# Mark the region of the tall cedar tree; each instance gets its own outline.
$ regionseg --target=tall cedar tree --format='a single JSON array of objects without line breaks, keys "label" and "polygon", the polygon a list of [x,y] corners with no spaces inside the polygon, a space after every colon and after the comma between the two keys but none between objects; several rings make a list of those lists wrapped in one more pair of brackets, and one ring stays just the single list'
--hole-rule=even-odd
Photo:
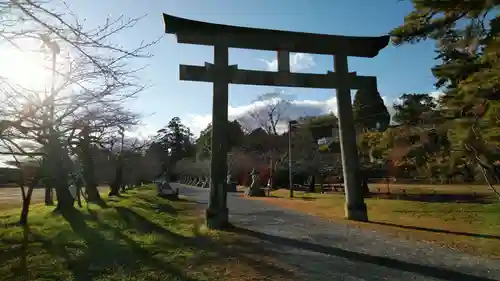
[{"label": "tall cedar tree", "polygon": [[187,126],[183,124],[179,117],[173,117],[164,128],[159,130],[157,138],[156,145],[160,147],[160,153],[165,155],[161,158],[164,171],[167,171],[169,167],[170,167],[183,158],[187,157],[191,157],[195,155],[196,151],[193,141],[193,135]]},{"label": "tall cedar tree", "polygon": [[353,110],[354,120],[357,128],[363,131],[384,130],[389,126],[390,120],[390,115],[379,92],[378,91],[362,90],[358,90],[355,95],[353,103]]}]

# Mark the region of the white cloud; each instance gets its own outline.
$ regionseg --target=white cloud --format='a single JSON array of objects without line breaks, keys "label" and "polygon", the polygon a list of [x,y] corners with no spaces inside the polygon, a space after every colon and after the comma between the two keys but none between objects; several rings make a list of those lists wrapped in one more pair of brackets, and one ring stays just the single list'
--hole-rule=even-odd
[{"label": "white cloud", "polygon": [[[303,70],[308,69],[315,66],[315,62],[312,55],[304,53],[292,53],[294,54],[290,54],[290,70],[293,72],[297,72]],[[266,65],[266,70],[269,71],[277,71],[278,67],[278,63],[277,59],[276,59],[269,61],[264,59],[260,59],[260,61],[264,62]]]},{"label": "white cloud", "polygon": [[158,130],[161,128],[157,127],[154,127],[148,124],[142,124],[138,126],[137,126],[131,131],[126,134],[127,137],[136,138],[144,140],[146,140],[156,135]]},{"label": "white cloud", "polygon": [[196,136],[198,136],[201,131],[205,129],[208,125],[210,123],[211,123],[212,118],[211,114],[199,115],[192,114],[188,114],[186,121],[185,119],[186,124],[191,130],[192,133]]},{"label": "white cloud", "polygon": [[438,100],[442,95],[443,97],[444,93],[440,91],[433,91],[435,92],[431,92],[429,95],[435,99]]},{"label": "white cloud", "polygon": [[[277,124],[280,131],[285,131],[287,119],[297,119],[304,116],[316,116],[333,112],[335,114],[337,114],[337,100],[335,96],[330,99],[324,100],[292,100],[290,105],[282,109],[286,117],[281,124]],[[249,113],[266,113],[269,107],[269,103],[276,103],[276,98],[269,101],[257,101],[250,104],[239,106],[228,106],[228,110],[229,120],[238,120],[244,127],[253,129],[258,127],[256,120]],[[211,123],[212,117],[211,113],[206,114],[189,114],[181,120],[190,128],[192,133],[196,136]],[[155,135],[158,128],[154,128],[150,126],[145,125],[138,128],[132,135],[144,138]],[[383,96],[382,98],[390,114],[394,115],[393,103],[398,101],[398,99],[393,99]],[[436,91],[429,94],[436,98],[444,93]]]},{"label": "white cloud", "polygon": [[[315,100],[294,100],[288,105],[281,109],[284,114],[282,115],[286,116],[278,127],[279,131],[285,131],[287,119],[297,119],[304,116],[316,116],[333,112],[335,115],[337,112],[337,101],[336,96],[330,99],[321,101]],[[246,105],[235,107],[230,105],[228,108],[229,120],[238,120],[245,128],[254,129],[258,127],[258,122],[249,113],[261,113],[263,116],[268,110],[270,103],[276,104],[276,98],[275,100],[263,101],[259,101]],[[211,114],[198,115],[194,114],[189,114],[185,120],[186,124],[191,128],[193,133],[197,136],[202,130],[206,128],[211,121]]]}]

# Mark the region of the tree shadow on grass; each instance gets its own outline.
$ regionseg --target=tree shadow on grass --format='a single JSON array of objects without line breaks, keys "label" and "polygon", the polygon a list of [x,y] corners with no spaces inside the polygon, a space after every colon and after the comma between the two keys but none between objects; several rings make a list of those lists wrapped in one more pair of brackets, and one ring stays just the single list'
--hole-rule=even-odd
[{"label": "tree shadow on grass", "polygon": [[97,205],[103,209],[105,209],[109,208],[108,203],[107,205],[106,201],[101,198],[100,198],[97,200],[91,201],[89,202]]},{"label": "tree shadow on grass", "polygon": [[458,272],[443,268],[439,268],[425,265],[410,263],[386,257],[377,256],[361,253],[346,250],[317,244],[304,241],[287,238],[259,232],[239,227],[234,227],[229,231],[242,235],[253,237],[263,241],[267,241],[277,245],[285,246],[330,255],[341,257],[354,261],[368,263],[401,271],[415,273],[420,275],[432,277],[444,280],[455,281],[459,280],[478,281],[495,281],[491,279]]},{"label": "tree shadow on grass", "polygon": [[129,197],[127,195],[129,194],[125,193],[120,193],[118,194],[108,195],[108,200],[112,198],[114,199],[121,198],[125,198]]},{"label": "tree shadow on grass", "polygon": [[[171,215],[177,215],[178,212],[177,209],[170,204],[166,202],[162,202],[156,198],[152,198],[138,195],[137,199],[143,201],[141,202],[136,202],[134,206],[148,210],[152,209],[158,213],[167,213]],[[191,204],[195,204],[191,202],[184,199],[179,199],[177,200],[168,200],[171,201],[177,201],[186,202]]]},{"label": "tree shadow on grass", "polygon": [[[7,246],[4,252],[0,256],[0,264],[4,265],[13,264],[9,271],[4,273],[11,275],[1,276],[10,280],[22,277],[20,280],[30,280],[30,278],[45,278],[49,280],[57,279],[58,277],[56,272],[47,273],[46,271],[38,272],[36,267],[39,266],[38,261],[31,260],[35,255],[38,257],[46,255],[47,252],[52,254],[54,249],[52,245],[52,241],[42,235],[32,232],[29,226],[21,226],[22,230],[22,239],[0,239],[0,244],[3,246]],[[19,264],[17,266],[13,261],[19,260]],[[32,275],[34,271],[36,275]]]},{"label": "tree shadow on grass", "polygon": [[21,241],[12,239],[4,238],[5,237],[0,238],[0,244],[9,248],[9,250],[4,252],[0,256],[0,264],[6,264],[10,260],[19,259],[19,265],[14,266],[11,270],[14,275],[18,277],[23,277],[24,280],[27,280],[28,274],[28,264],[27,259],[28,253],[28,249],[31,243],[33,243],[32,239],[30,239],[31,233],[30,227],[28,225],[19,226],[22,228],[22,237]]},{"label": "tree shadow on grass", "polygon": [[165,196],[155,195],[158,197],[145,196],[140,194],[136,194],[135,196],[140,199],[151,203],[151,202],[156,203],[158,202],[158,198],[161,198],[168,201],[177,202],[193,202],[184,198],[172,196]]},{"label": "tree shadow on grass", "polygon": [[[278,275],[285,278],[285,280],[294,280],[295,276],[290,269],[278,264],[271,262],[275,253],[248,241],[236,238],[230,242],[217,240],[205,235],[199,231],[200,225],[194,225],[193,231],[194,237],[187,237],[174,233],[159,225],[149,220],[145,217],[130,209],[121,207],[116,207],[117,212],[121,215],[124,221],[130,224],[127,228],[133,228],[148,233],[156,233],[166,237],[171,241],[176,244],[197,249],[199,254],[190,261],[190,264],[204,266],[223,263],[229,260],[237,261],[238,264],[243,264],[248,266],[263,276],[274,276]],[[266,260],[267,258],[268,262],[262,262]]]},{"label": "tree shadow on grass", "polygon": [[29,241],[30,229],[28,225],[24,225],[23,227],[22,225],[23,231],[23,237],[22,241],[21,248],[20,267],[21,272],[23,277],[27,279],[28,273],[28,268],[27,257],[28,253]]},{"label": "tree shadow on grass", "polygon": [[[200,280],[187,275],[182,267],[189,265],[194,274],[200,271],[210,275],[224,276],[236,271],[237,279],[241,279],[242,273],[247,274],[248,267],[259,274],[257,280],[263,280],[270,276],[285,276],[278,280],[296,280],[293,271],[272,261],[266,262],[274,254],[253,243],[236,239],[229,243],[225,240],[218,240],[199,231],[199,225],[193,229],[194,236],[183,236],[153,222],[133,210],[116,206],[116,210],[119,218],[113,220],[119,227],[113,226],[93,210],[84,211],[74,210],[61,212],[62,217],[67,220],[71,228],[59,231],[54,235],[52,231],[49,236],[33,233],[26,227],[23,239],[11,239],[0,236],[0,243],[10,249],[0,255],[0,260],[5,264],[19,263],[18,267],[9,269],[11,280],[20,277],[24,280],[35,277],[50,280],[60,280],[69,273],[75,281],[89,281],[99,278],[114,280],[119,277],[112,275],[118,272],[118,276],[139,276],[146,271],[160,280],[195,281]],[[138,235],[136,240],[131,235],[137,232],[159,235],[165,239],[154,240],[146,245],[137,241],[146,235]],[[182,257],[173,259],[169,253],[178,253],[185,250],[195,254],[189,258]],[[28,264],[35,253],[44,257],[32,264]],[[70,272],[60,272],[61,268],[66,269]],[[75,240],[75,235],[81,238]],[[54,268],[53,262],[58,263]],[[242,264],[246,267],[241,269]]]},{"label": "tree shadow on grass", "polygon": [[[171,216],[177,216],[178,214],[178,210],[170,204],[161,202],[157,202],[149,201],[151,202],[141,200],[141,201],[134,202],[134,208],[138,209],[142,209],[146,211],[154,211],[157,213],[162,213],[167,214]],[[89,213],[93,211],[89,210]],[[114,207],[115,209],[118,207]]]},{"label": "tree shadow on grass", "polygon": [[[119,215],[121,219],[125,224],[125,229],[132,229],[137,231],[141,233],[156,233],[180,245],[187,244],[193,245],[199,242],[201,246],[204,242],[209,242],[208,240],[200,241],[195,241],[188,237],[183,236],[171,231],[166,228],[159,225],[147,219],[143,216],[132,210],[124,207],[116,206],[115,209]],[[101,227],[108,228],[111,226],[107,226],[102,222],[99,222]],[[115,229],[114,232],[118,235],[122,235],[119,229]]]},{"label": "tree shadow on grass", "polygon": [[151,209],[158,213],[166,213],[171,215],[176,216],[178,213],[177,209],[172,206],[173,205],[162,203],[156,203],[158,204],[148,205],[150,209]]},{"label": "tree shadow on grass", "polygon": [[79,247],[81,252],[81,245],[74,245],[74,250],[72,254],[67,250],[71,248],[71,243],[57,247],[51,246],[52,250],[65,259],[68,269],[73,272],[75,280],[80,281],[92,280],[97,277],[106,275],[112,271],[121,271],[131,274],[138,271],[145,266],[151,268],[164,272],[170,276],[179,280],[188,281],[195,281],[195,279],[189,278],[178,268],[170,264],[161,261],[152,257],[152,253],[144,249],[134,241],[125,236],[118,237],[124,240],[125,244],[121,244],[115,239],[108,239],[100,233],[103,229],[99,230],[88,226],[86,222],[86,216],[76,210],[61,213],[62,215],[69,223],[74,233],[78,235],[85,241],[86,247],[85,252],[81,255],[74,254]]},{"label": "tree shadow on grass", "polygon": [[121,201],[120,198],[114,197],[109,197],[108,196],[107,201],[112,202],[119,202]]},{"label": "tree shadow on grass", "polygon": [[374,221],[370,221],[369,223],[387,226],[400,228],[407,229],[423,231],[429,232],[440,233],[455,235],[489,239],[498,240],[500,240],[500,236],[494,235],[476,233],[464,232],[454,231],[439,229],[422,227],[414,226],[410,226],[391,223],[382,222]]}]

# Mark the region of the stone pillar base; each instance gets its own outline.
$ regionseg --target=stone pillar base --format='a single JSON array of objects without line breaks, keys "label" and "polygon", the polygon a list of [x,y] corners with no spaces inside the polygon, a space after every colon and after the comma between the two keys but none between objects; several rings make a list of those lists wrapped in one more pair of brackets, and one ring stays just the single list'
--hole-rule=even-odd
[{"label": "stone pillar base", "polygon": [[245,194],[246,196],[253,197],[265,197],[266,195],[265,190],[259,187],[250,187],[246,190]]},{"label": "stone pillar base", "polygon": [[212,209],[208,208],[210,209],[206,209],[205,216],[206,214],[206,224],[209,229],[226,229],[230,227],[228,216],[228,210],[227,208],[223,209]]},{"label": "stone pillar base", "polygon": [[368,220],[367,208],[365,202],[361,204],[352,205],[346,204],[345,207],[345,215],[348,220],[352,220],[356,221],[367,222]]}]

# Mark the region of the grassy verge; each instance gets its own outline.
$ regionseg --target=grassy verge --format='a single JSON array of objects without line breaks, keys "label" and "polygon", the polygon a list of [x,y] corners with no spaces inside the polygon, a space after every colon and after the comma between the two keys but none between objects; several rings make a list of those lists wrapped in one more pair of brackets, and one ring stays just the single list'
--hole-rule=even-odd
[{"label": "grassy verge", "polygon": [[91,204],[73,212],[61,214],[53,214],[50,208],[40,205],[34,205],[31,210],[29,227],[15,226],[19,209],[0,210],[0,280],[183,280],[187,281],[212,280],[293,280],[292,270],[281,264],[249,238],[226,232],[207,231],[203,226],[202,212],[199,205],[183,200],[171,201],[156,197],[153,189],[139,189],[130,191],[119,199],[105,199],[107,205],[99,206]]},{"label": "grassy verge", "polygon": [[271,197],[254,199],[258,200],[265,200],[266,202],[336,221],[351,224],[360,227],[383,231],[403,239],[426,241],[447,247],[478,255],[500,258],[500,203],[484,203],[428,202],[371,198],[366,199],[370,219],[370,223],[361,223],[344,220],[344,196],[340,194],[327,194],[296,192],[293,200],[288,199],[288,190],[278,190],[271,193]]}]

